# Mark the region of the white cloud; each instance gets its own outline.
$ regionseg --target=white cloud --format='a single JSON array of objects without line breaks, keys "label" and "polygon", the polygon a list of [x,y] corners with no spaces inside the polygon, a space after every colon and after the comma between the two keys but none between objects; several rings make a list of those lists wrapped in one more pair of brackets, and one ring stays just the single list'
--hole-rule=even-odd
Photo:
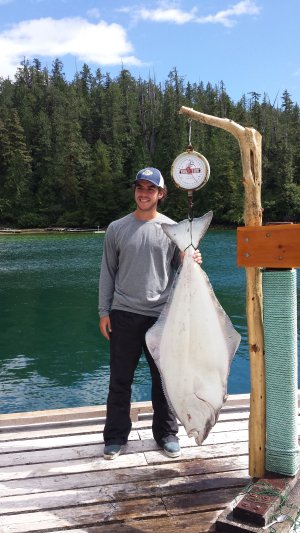
[{"label": "white cloud", "polygon": [[50,18],[46,18],[24,21],[14,25],[10,29],[0,33],[1,62],[0,75],[4,77],[14,75],[17,67],[23,58],[44,57],[61,58],[67,54],[75,56],[83,61],[95,63],[101,65],[117,65],[122,63],[129,65],[141,65],[140,61],[132,54],[133,48],[127,37],[125,30],[118,24],[107,24],[104,20],[94,24],[82,18],[65,18],[57,20]]},{"label": "white cloud", "polygon": [[197,23],[218,23],[223,25],[226,27],[231,27],[236,24],[236,18],[243,15],[251,15],[258,14],[261,10],[254,0],[243,0],[225,10],[221,10],[215,14],[197,18]]},{"label": "white cloud", "polygon": [[252,15],[260,13],[261,8],[257,5],[255,0],[241,0],[241,1],[229,7],[228,9],[222,10],[214,14],[210,14],[206,16],[197,16],[197,7],[195,7],[189,11],[184,11],[167,2],[160,3],[158,8],[153,9],[139,8],[135,7],[129,8],[124,8],[123,12],[131,13],[136,23],[139,20],[158,22],[169,22],[177,24],[184,24],[192,22],[201,24],[218,23],[223,25],[226,27],[231,27],[236,24],[236,19],[243,15]]},{"label": "white cloud", "polygon": [[178,24],[184,24],[193,20],[194,20],[195,16],[196,8],[195,8],[189,12],[183,12],[182,10],[175,8],[161,8],[163,7],[152,10],[142,8],[137,11],[136,14],[137,17],[143,20],[150,20],[156,22],[172,22]]},{"label": "white cloud", "polygon": [[299,68],[295,70],[293,74],[295,76],[300,76],[300,68]]}]

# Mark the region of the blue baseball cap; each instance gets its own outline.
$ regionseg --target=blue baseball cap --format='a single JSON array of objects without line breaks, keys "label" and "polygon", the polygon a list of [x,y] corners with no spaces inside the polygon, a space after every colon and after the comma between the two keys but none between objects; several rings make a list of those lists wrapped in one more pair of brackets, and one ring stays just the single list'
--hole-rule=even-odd
[{"label": "blue baseball cap", "polygon": [[135,181],[144,180],[146,180],[161,188],[164,188],[164,180],[162,175],[160,171],[157,169],[153,167],[146,167],[137,173]]}]

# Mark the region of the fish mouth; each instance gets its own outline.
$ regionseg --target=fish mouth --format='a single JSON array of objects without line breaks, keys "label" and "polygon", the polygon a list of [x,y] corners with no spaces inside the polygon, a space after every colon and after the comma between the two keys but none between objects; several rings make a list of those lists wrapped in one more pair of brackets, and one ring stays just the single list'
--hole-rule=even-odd
[{"label": "fish mouth", "polygon": [[210,429],[211,429],[211,426],[208,427],[210,428],[205,428],[203,432],[203,430],[201,431],[194,429],[190,430],[188,433],[188,437],[190,438],[194,438],[198,446],[199,445],[200,446],[207,437]]},{"label": "fish mouth", "polygon": [[190,438],[194,438],[197,439],[199,435],[199,431],[195,429],[191,429],[188,433],[188,437]]},{"label": "fish mouth", "polygon": [[196,422],[198,429],[194,427],[188,431],[188,437],[193,437],[198,445],[201,445],[208,435],[211,429],[214,425],[216,421],[215,411],[209,402],[202,398],[198,394],[194,393],[194,395],[201,403],[202,418],[198,418],[198,422]]}]

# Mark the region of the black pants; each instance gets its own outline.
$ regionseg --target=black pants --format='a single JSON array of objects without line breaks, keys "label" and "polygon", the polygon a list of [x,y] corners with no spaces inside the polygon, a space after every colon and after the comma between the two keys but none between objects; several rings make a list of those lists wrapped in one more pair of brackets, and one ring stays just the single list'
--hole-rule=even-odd
[{"label": "black pants", "polygon": [[147,348],[145,341],[145,335],[147,331],[155,322],[156,318],[123,311],[113,310],[110,315],[112,330],[110,344],[110,377],[109,392],[107,402],[107,416],[104,431],[104,438],[105,444],[126,444],[132,426],[130,416],[131,390],[135,371],[143,350],[149,365],[152,379],[152,390],[153,420],[152,429],[154,437],[159,446],[163,446],[164,442],[177,439],[176,435],[178,431],[177,421],[167,402],[162,388],[160,376],[152,357]]}]

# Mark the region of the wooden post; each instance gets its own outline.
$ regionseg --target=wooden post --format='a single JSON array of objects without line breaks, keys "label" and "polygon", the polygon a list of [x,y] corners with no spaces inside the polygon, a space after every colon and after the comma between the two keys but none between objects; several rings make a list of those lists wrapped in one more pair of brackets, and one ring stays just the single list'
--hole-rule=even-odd
[{"label": "wooden post", "polygon": [[[266,438],[265,431],[266,426],[265,415],[265,383],[264,350],[262,309],[262,279],[260,269],[255,267],[246,267],[246,310],[248,330],[248,342],[250,358],[250,370],[251,386],[249,432],[249,474],[253,477],[263,477],[265,473],[265,442]],[[242,162],[244,191],[245,191],[244,210],[244,220],[245,226],[262,226],[261,189],[262,174],[261,169],[261,135],[257,130],[242,126],[229,119],[217,117],[205,114],[186,107],[181,107],[179,113],[208,125],[217,127],[226,130],[236,138],[239,144]]]}]

